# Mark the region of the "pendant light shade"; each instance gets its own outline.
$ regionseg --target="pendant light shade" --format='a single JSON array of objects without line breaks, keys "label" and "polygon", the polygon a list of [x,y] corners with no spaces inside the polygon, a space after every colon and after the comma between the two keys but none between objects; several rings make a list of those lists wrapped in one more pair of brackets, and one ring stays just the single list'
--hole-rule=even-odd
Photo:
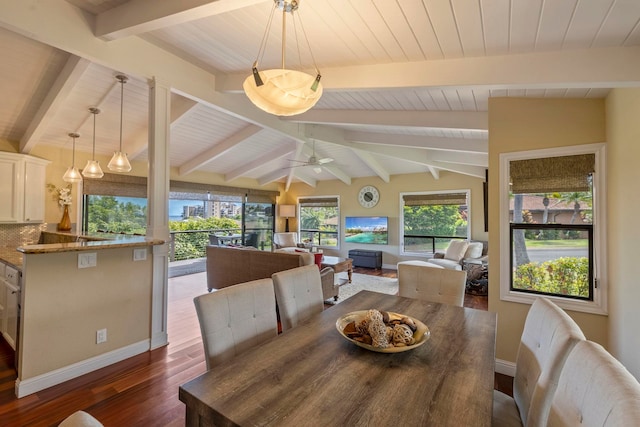
[{"label": "pendant light shade", "polygon": [[[293,0],[274,0],[274,6],[258,54],[259,59],[263,56],[269,31],[276,9],[282,9],[282,69],[270,69],[262,71],[258,71],[258,59],[254,62],[251,75],[246,78],[243,84],[243,88],[248,98],[259,108],[269,113],[280,116],[289,116],[302,113],[313,107],[321,97],[323,91],[320,83],[321,75],[314,61],[316,72],[315,76],[299,71],[286,69],[285,62],[286,40],[286,25],[287,13],[290,13],[296,30],[295,20],[297,16],[312,59],[313,57],[300,17],[293,13],[298,9],[299,1]],[[298,40],[297,33],[295,39]]]},{"label": "pendant light shade", "polygon": [[113,156],[108,165],[109,170],[116,172],[129,172],[132,168],[126,154],[122,152],[122,145],[123,123],[123,105],[124,85],[128,80],[127,76],[123,75],[116,75],[116,79],[121,83],[121,98],[120,121],[120,136],[119,151],[115,152]]},{"label": "pendant light shade", "polygon": [[79,137],[80,135],[76,133],[70,133],[68,134],[72,139],[73,143],[72,144],[72,165],[68,167],[68,168],[63,176],[63,180],[66,182],[73,183],[82,182],[82,176],[79,171],[75,166],[75,139]]},{"label": "pendant light shade", "polygon": [[99,162],[95,160],[95,148],[96,126],[96,117],[100,112],[99,108],[92,107],[88,110],[93,116],[93,142],[92,159],[88,161],[85,167],[82,172],[82,175],[86,178],[102,178],[104,174],[100,166]]}]

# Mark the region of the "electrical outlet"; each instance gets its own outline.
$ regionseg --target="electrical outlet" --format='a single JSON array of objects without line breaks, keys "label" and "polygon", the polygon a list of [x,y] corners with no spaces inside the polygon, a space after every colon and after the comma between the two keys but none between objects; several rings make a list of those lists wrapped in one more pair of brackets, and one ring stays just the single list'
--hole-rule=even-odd
[{"label": "electrical outlet", "polygon": [[133,260],[135,261],[139,261],[146,260],[147,256],[147,249],[145,248],[137,248],[139,249],[134,249],[133,254]]},{"label": "electrical outlet", "polygon": [[97,253],[80,253],[78,256],[78,268],[81,268],[96,267],[97,263]]},{"label": "electrical outlet", "polygon": [[96,331],[96,343],[98,344],[103,343],[107,341],[107,329],[101,329]]}]

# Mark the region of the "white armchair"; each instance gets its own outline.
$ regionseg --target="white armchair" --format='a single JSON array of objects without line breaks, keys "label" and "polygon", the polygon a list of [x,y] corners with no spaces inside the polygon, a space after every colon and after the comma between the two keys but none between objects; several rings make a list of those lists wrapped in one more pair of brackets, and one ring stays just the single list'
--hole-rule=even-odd
[{"label": "white armchair", "polygon": [[437,251],[429,262],[436,264],[448,269],[458,270],[462,270],[465,264],[477,264],[479,265],[486,264],[488,260],[488,246],[487,242],[479,241],[468,242],[463,240],[453,239],[445,251]]},{"label": "white armchair", "polygon": [[291,247],[298,247],[297,238],[297,232],[281,232],[279,233],[274,233],[273,240],[275,249],[281,249]]}]

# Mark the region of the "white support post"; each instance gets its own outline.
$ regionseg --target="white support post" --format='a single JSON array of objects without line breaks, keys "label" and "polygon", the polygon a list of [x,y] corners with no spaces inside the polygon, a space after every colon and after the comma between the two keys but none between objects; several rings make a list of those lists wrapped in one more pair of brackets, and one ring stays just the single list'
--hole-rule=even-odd
[{"label": "white support post", "polygon": [[150,83],[149,110],[148,181],[148,204],[147,237],[165,240],[166,244],[153,246],[153,268],[152,277],[153,283],[151,333],[151,350],[168,344],[167,324],[169,243],[170,236],[168,222],[168,206],[170,173],[169,158],[170,120],[170,105],[171,93],[169,85],[154,78]]}]

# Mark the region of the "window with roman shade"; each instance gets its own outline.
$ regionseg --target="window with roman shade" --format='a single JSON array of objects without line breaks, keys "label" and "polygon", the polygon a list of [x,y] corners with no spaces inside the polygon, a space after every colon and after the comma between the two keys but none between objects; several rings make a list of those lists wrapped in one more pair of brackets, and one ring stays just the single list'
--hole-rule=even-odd
[{"label": "window with roman shade", "polygon": [[322,196],[318,197],[303,197],[298,199],[298,226],[299,241],[308,244],[329,248],[338,248],[340,239],[340,221],[339,198],[336,196]]},{"label": "window with roman shade", "polygon": [[470,239],[469,208],[470,190],[452,190],[448,191],[441,191],[414,193],[400,193],[401,209],[401,255],[417,255],[432,256],[437,250],[444,250],[452,239]]},{"label": "window with roman shade", "polygon": [[503,271],[508,280],[501,284],[501,299],[523,302],[527,298],[522,296],[540,294],[566,299],[571,309],[600,312],[602,308],[603,292],[598,274],[598,254],[603,252],[601,236],[603,224],[598,212],[602,212],[601,201],[596,198],[596,189],[602,187],[604,182],[604,145],[594,144],[585,146],[567,147],[501,155],[501,172],[505,177],[502,182],[507,186],[503,198],[508,204],[503,203],[501,222],[506,221],[508,240],[505,248],[501,244],[501,251],[507,251],[510,262]]}]

